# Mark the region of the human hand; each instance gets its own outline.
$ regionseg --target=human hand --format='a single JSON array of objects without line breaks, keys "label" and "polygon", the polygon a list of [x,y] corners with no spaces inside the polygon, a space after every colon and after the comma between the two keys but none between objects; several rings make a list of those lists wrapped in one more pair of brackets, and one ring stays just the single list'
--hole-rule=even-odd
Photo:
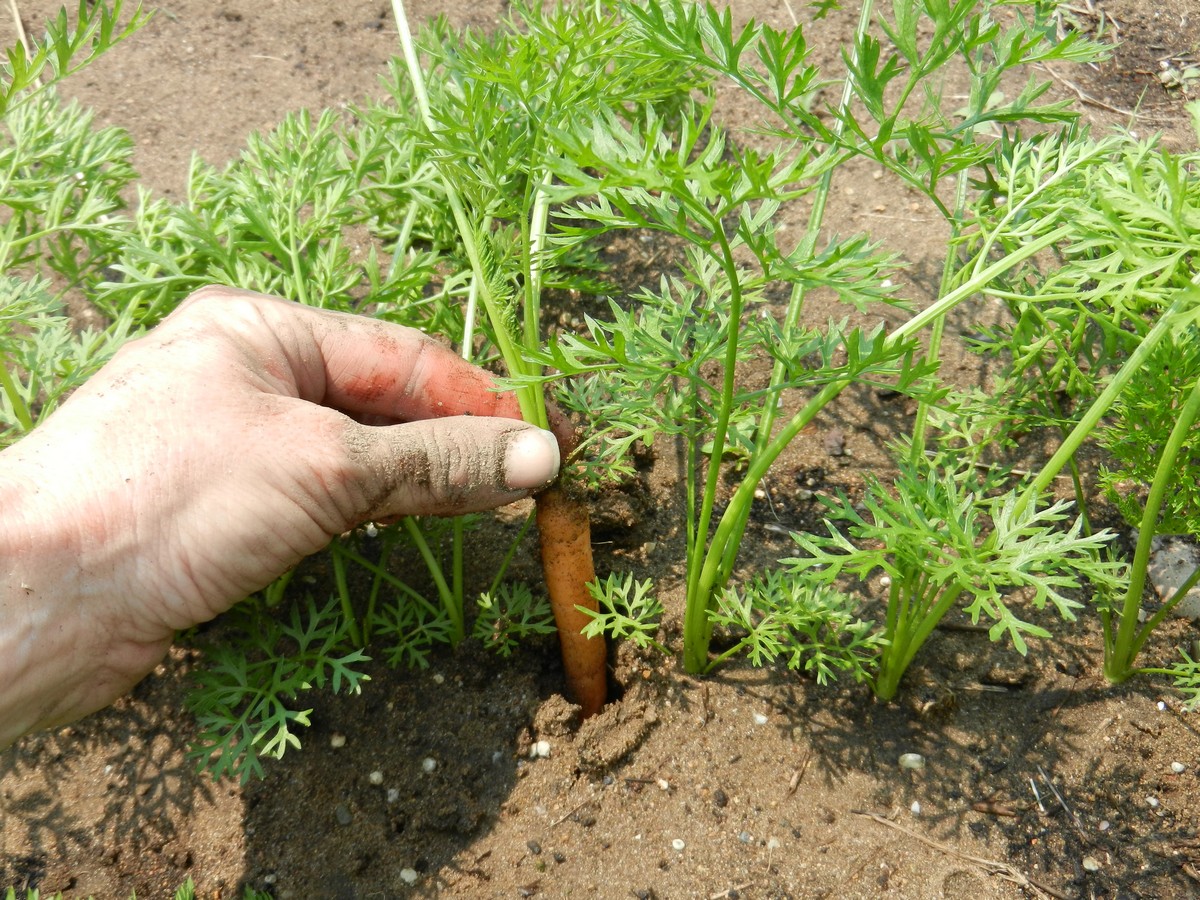
[{"label": "human hand", "polygon": [[0,748],[24,732],[76,719],[125,693],[163,657],[176,631],[210,619],[323,546],[334,536],[364,521],[410,514],[456,514],[500,506],[546,486],[556,475],[560,457],[552,435],[520,421],[515,397],[495,392],[488,375],[418,331],[226,288],[207,288],[192,296],[148,335],[127,345],[40,427],[0,455],[0,557],[7,576],[0,588]]}]

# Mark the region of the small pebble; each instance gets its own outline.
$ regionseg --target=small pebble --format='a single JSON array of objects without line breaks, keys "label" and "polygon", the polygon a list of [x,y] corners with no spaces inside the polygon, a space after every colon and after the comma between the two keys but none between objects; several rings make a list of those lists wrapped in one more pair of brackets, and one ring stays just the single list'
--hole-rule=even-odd
[{"label": "small pebble", "polygon": [[1147,804],[1152,808],[1158,808],[1159,804],[1159,801],[1156,797],[1150,796],[1146,798]]},{"label": "small pebble", "polygon": [[381,770],[375,770],[370,772],[368,778],[369,782],[373,785],[381,785],[383,782],[383,774]]},{"label": "small pebble", "polygon": [[753,719],[756,725],[765,725],[769,720],[768,716],[764,714],[760,713],[753,713]]},{"label": "small pebble", "polygon": [[1090,856],[1085,856],[1081,862],[1083,868],[1089,872],[1097,872],[1100,868],[1100,863],[1094,858]]},{"label": "small pebble", "polygon": [[1171,769],[1173,773],[1177,774],[1183,774],[1186,770],[1186,766],[1180,762],[1176,761],[1171,763]]},{"label": "small pebble", "polygon": [[353,820],[352,814],[345,804],[339,804],[335,806],[335,817],[338,823],[343,826],[347,826],[351,824]]},{"label": "small pebble", "polygon": [[657,784],[660,790],[665,791],[670,791],[670,783],[665,779],[659,778],[657,780]]},{"label": "small pebble", "polygon": [[921,815],[921,806],[919,801],[913,801],[910,808],[912,815]]},{"label": "small pebble", "polygon": [[898,762],[899,766],[904,769],[915,770],[919,770],[925,768],[925,759],[921,754],[915,753],[905,753],[900,755]]},{"label": "small pebble", "polygon": [[1167,708],[1167,704],[1163,701],[1159,701],[1156,705],[1159,711],[1165,711]]},{"label": "small pebble", "polygon": [[539,842],[535,840],[529,840],[527,843],[527,848],[532,855],[540,855],[542,852],[542,848]]},{"label": "small pebble", "polygon": [[432,677],[433,683],[440,685],[444,683],[445,679],[444,675],[440,673],[435,673]]},{"label": "small pebble", "polygon": [[891,577],[887,575],[882,575],[879,582],[882,587],[890,587],[892,583]]},{"label": "small pebble", "polygon": [[431,757],[427,757],[423,759],[421,764],[422,770],[425,774],[431,774],[437,769],[438,765],[437,761]]},{"label": "small pebble", "polygon": [[671,846],[675,851],[680,852],[684,850],[686,845],[684,841],[680,838],[672,839]]},{"label": "small pebble", "polygon": [[388,804],[396,804],[400,798],[400,791],[396,788],[389,788],[386,793],[386,800]]},{"label": "small pebble", "polygon": [[533,758],[550,758],[552,751],[550,742],[545,740],[538,740],[532,745],[530,755]]},{"label": "small pebble", "polygon": [[405,883],[411,885],[416,883],[419,877],[417,871],[411,868],[405,868],[400,871],[400,879]]},{"label": "small pebble", "polygon": [[744,830],[738,833],[738,840],[745,844],[750,844],[753,840],[752,835],[747,831]]},{"label": "small pebble", "polygon": [[1111,827],[1111,822],[1104,820],[1099,823],[1099,829],[1102,833],[1108,831]]},{"label": "small pebble", "polygon": [[330,738],[330,744],[331,748],[338,749],[344,747],[346,743],[346,736],[340,733],[333,733]]}]

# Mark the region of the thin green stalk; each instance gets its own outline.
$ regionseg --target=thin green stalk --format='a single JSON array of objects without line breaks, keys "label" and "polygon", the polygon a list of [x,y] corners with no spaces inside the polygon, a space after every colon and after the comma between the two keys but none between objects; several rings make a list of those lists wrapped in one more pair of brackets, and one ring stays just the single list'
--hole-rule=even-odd
[{"label": "thin green stalk", "polygon": [[343,547],[341,551],[345,558],[372,574],[380,581],[388,584],[395,589],[416,602],[432,615],[436,615],[438,611],[437,607],[429,602],[426,598],[410,586],[385,569],[382,565],[376,563],[348,548]]},{"label": "thin green stalk", "polygon": [[1139,525],[1139,534],[1119,623],[1115,631],[1113,648],[1106,655],[1104,670],[1107,678],[1114,683],[1121,683],[1133,674],[1133,662],[1155,626],[1166,612],[1139,629],[1138,615],[1140,611],[1153,539],[1157,531],[1158,520],[1167,491],[1177,476],[1176,467],[1179,453],[1200,413],[1200,381],[1196,382],[1180,411],[1158,462]]},{"label": "thin green stalk", "polygon": [[489,589],[490,594],[495,595],[519,547],[535,521],[535,513],[531,511],[514,539],[511,543],[494,576]]},{"label": "thin green stalk", "polygon": [[458,644],[465,635],[464,614],[463,605],[448,585],[441,566],[415,520],[412,516],[401,519],[405,529],[426,565],[428,571],[434,582],[444,609],[451,623],[451,644]]},{"label": "thin green stalk", "polygon": [[1136,642],[1137,649],[1134,655],[1134,659],[1152,631],[1163,621],[1200,581],[1200,566],[1196,566],[1188,577],[1180,586],[1143,625]]},{"label": "thin green stalk", "polygon": [[944,587],[939,594],[937,602],[920,616],[915,628],[910,629],[907,622],[887,646],[882,655],[880,672],[875,681],[875,693],[881,700],[890,700],[895,696],[901,679],[916,655],[936,626],[957,601],[964,589],[960,584],[951,584]]},{"label": "thin green stalk", "polygon": [[[831,192],[834,167],[830,166],[824,171],[813,192],[813,204],[799,249],[804,248],[809,252],[814,248],[823,228],[825,213]],[[787,377],[787,362],[778,358],[773,364],[768,391],[768,400],[755,432],[755,454],[761,452],[770,440],[778,409],[777,390]],[[732,572],[742,537],[748,524],[751,508],[747,506],[741,510],[726,552],[723,557],[718,583],[725,583]],[[802,315],[806,297],[804,284],[796,283],[792,288],[782,325],[783,332],[790,335],[798,326]],[[832,133],[834,142],[838,142],[843,138],[846,127],[846,119],[855,96],[854,79],[847,77],[844,82]],[[864,0],[857,25],[851,52],[852,64],[856,66],[862,37],[868,33],[873,16],[873,0]]]},{"label": "thin green stalk", "polygon": [[[511,376],[527,374],[524,360],[505,323],[504,312],[490,287],[477,240],[458,190],[442,169],[438,167],[440,180],[478,286],[479,295],[492,325],[497,346]],[[408,23],[403,0],[392,0],[392,4],[406,65],[423,122],[431,135],[436,135],[437,131],[419,58]],[[544,399],[539,386],[534,384],[524,384],[516,392],[523,419],[544,429],[548,428]]]},{"label": "thin green stalk", "polygon": [[[735,490],[709,544],[698,579],[690,579],[684,629],[685,638],[684,659],[685,669],[691,673],[702,673],[707,667],[712,627],[707,615],[714,593],[722,586],[721,579],[726,553],[736,553],[735,537],[740,543],[739,524],[753,500],[754,491],[778,456],[815,417],[852,382],[854,378],[842,378],[827,384],[797,412],[763,450],[752,457],[743,480]],[[1070,234],[1070,226],[1064,224],[987,266],[981,258],[972,275],[955,289],[912,317],[888,336],[886,346],[895,347],[985,288],[995,279],[1052,246]]]},{"label": "thin green stalk", "polygon": [[1016,518],[1045,491],[1095,429],[1103,417],[1133,377],[1145,364],[1160,341],[1175,327],[1178,316],[1191,304],[1200,299],[1200,289],[1188,288],[1180,291],[1176,299],[1121,367],[1105,389],[1098,397],[1029,486],[1018,499],[1015,511]]},{"label": "thin green stalk", "polygon": [[330,556],[333,568],[335,582],[343,615],[347,624],[347,630],[353,643],[359,647],[363,646],[362,634],[352,604],[343,558],[343,549],[340,540],[335,540],[330,546]]},{"label": "thin green stalk", "polygon": [[692,602],[700,580],[703,560],[701,554],[709,528],[719,484],[726,437],[733,409],[737,375],[736,366],[744,299],[732,248],[721,224],[716,222],[713,233],[720,249],[722,268],[729,283],[730,296],[729,301],[728,331],[717,418],[711,429],[713,438],[699,515],[694,527],[694,542],[690,550],[687,562],[688,575],[687,606],[685,617],[685,635],[711,632],[708,614],[712,592],[705,593],[703,608]]},{"label": "thin green stalk", "polygon": [[[956,247],[967,200],[968,178],[966,170],[957,175],[954,211],[950,224],[951,231],[947,243],[948,251],[944,260],[937,296],[943,296],[948,292],[957,272],[958,253]],[[923,399],[919,401],[913,424],[910,448],[911,460],[915,463],[920,455],[924,453],[926,441],[925,436],[930,410],[930,403]],[[931,328],[925,359],[927,364],[937,363],[945,325],[945,316],[935,320]]]},{"label": "thin green stalk", "polygon": [[527,259],[525,263],[525,300],[523,307],[524,342],[527,347],[538,347],[541,338],[540,323],[540,306],[542,283],[542,259],[545,247],[549,214],[549,197],[545,189],[550,183],[550,172],[546,170],[537,185],[528,226]]}]

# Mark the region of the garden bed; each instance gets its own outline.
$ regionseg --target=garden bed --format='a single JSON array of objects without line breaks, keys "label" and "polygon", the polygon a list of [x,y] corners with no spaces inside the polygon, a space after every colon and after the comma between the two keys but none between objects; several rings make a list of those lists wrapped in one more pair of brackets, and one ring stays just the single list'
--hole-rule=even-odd
[{"label": "garden bed", "polygon": [[[1115,688],[1103,679],[1100,625],[1094,617],[1053,625],[1056,640],[1034,642],[1027,658],[953,615],[917,659],[896,702],[880,704],[865,685],[819,686],[793,672],[734,661],[706,678],[686,675],[679,663],[684,549],[675,456],[665,440],[639,466],[636,485],[600,499],[594,537],[598,571],[630,571],[659,585],[669,657],[621,644],[614,652],[617,701],[581,725],[564,699],[556,642],[532,639],[503,661],[470,639],[415,673],[374,666],[361,697],[318,697],[302,750],[266,764],[266,778],[243,786],[196,775],[185,753],[195,725],[183,708],[184,681],[195,656],[181,649],[117,706],[55,733],[32,736],[0,755],[0,887],[34,887],[72,897],[167,897],[189,875],[203,898],[240,898],[243,885],[292,898],[479,897],[807,898],[812,897],[1190,897],[1200,891],[1200,732],[1167,683],[1139,678]],[[398,46],[386,2],[311,4],[174,0],[145,30],[63,88],[134,136],[134,162],[147,185],[178,199],[192,152],[215,164],[237,155],[250,131],[270,128],[290,109],[337,108],[380,91],[374,84]],[[1176,150],[1195,146],[1180,78],[1200,51],[1200,18],[1188,0],[1100,0],[1080,6],[1075,27],[1097,27],[1103,13],[1126,42],[1101,68],[1055,71],[1056,88],[1099,129],[1121,122],[1144,134],[1161,129]],[[756,501],[735,578],[744,579],[797,552],[788,531],[821,530],[820,494],[862,494],[864,473],[891,478],[885,444],[911,409],[906,398],[861,389],[818,418],[773,466]],[[859,179],[837,189],[829,208],[830,232],[868,231],[907,258],[912,284],[935,292],[946,240],[940,223],[922,218],[912,197],[858,163]],[[632,237],[611,243],[604,261],[632,284],[656,281],[672,248]],[[412,3],[414,20],[443,12],[455,23],[491,29],[506,3]],[[508,510],[482,532],[476,562],[483,579],[515,533],[523,510]],[[738,0],[736,14],[788,25],[788,3]],[[980,361],[951,345],[942,366],[953,380],[978,381]],[[854,17],[839,11],[815,26],[810,41],[845,36]],[[1192,625],[1173,621],[1147,652],[1167,657]],[[37,34],[55,5],[21,2],[26,29]],[[509,574],[536,583],[540,576],[532,543]],[[326,576],[318,559],[302,572],[318,583]],[[920,754],[922,768],[901,766],[902,754]],[[786,224],[800,228],[805,211],[798,207]]]}]

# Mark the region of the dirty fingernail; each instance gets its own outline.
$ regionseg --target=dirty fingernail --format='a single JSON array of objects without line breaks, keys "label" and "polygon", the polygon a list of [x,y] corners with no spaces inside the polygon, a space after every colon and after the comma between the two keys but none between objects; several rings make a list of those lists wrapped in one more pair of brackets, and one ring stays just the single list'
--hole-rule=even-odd
[{"label": "dirty fingernail", "polygon": [[505,477],[508,487],[514,490],[528,490],[546,485],[555,477],[559,469],[560,459],[557,441],[550,432],[535,428],[530,428],[512,437],[507,448],[505,463]]}]

